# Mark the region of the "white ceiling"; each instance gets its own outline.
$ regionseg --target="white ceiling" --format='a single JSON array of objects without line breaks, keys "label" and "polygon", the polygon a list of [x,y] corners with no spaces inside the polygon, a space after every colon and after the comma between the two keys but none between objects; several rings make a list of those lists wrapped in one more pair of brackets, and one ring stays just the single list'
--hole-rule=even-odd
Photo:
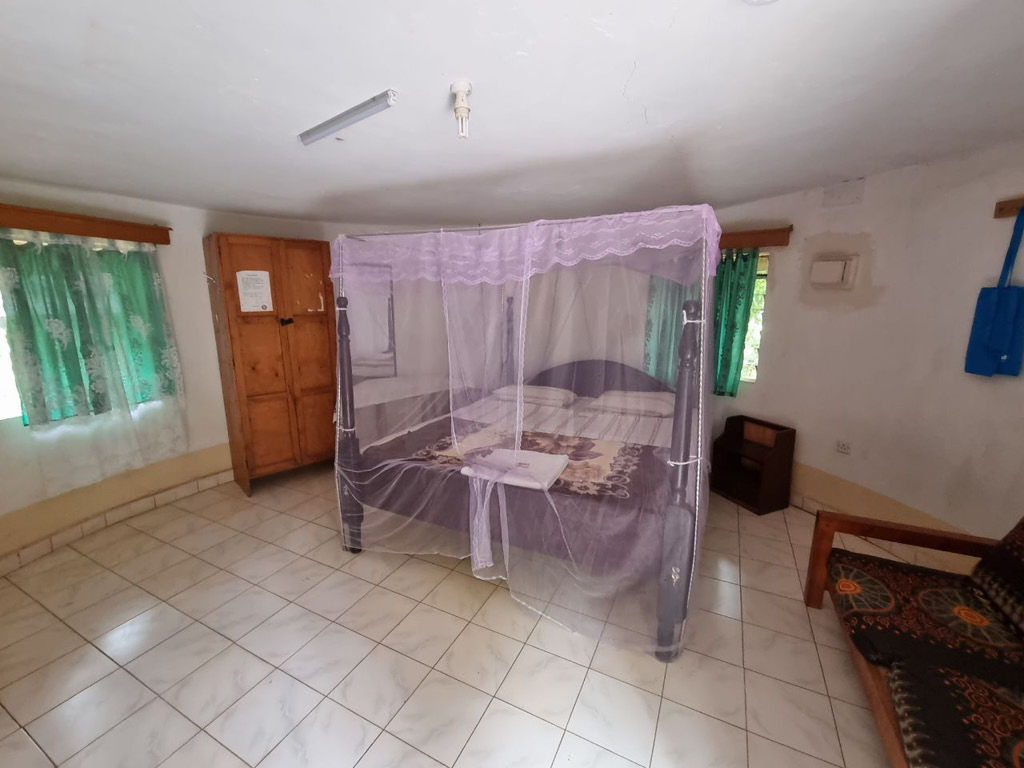
[{"label": "white ceiling", "polygon": [[[231,211],[336,220],[408,224],[502,222],[600,213],[695,201],[723,205],[853,177],[1024,135],[1024,3],[1019,0],[784,0],[756,7],[741,0],[369,0],[61,0],[53,2],[5,0],[0,37],[0,175]],[[397,106],[332,138],[303,148],[297,133],[387,88],[399,91]],[[469,141],[458,140],[447,86],[461,77],[474,82]]]}]

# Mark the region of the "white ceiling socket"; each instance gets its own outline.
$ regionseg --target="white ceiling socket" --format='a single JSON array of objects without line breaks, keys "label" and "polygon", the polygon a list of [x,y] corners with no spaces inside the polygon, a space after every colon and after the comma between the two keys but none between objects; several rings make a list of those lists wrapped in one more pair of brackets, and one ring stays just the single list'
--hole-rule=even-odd
[{"label": "white ceiling socket", "polygon": [[450,91],[454,96],[454,112],[457,122],[459,138],[468,138],[468,124],[470,115],[469,96],[472,92],[472,85],[467,81],[458,81],[450,85]]}]

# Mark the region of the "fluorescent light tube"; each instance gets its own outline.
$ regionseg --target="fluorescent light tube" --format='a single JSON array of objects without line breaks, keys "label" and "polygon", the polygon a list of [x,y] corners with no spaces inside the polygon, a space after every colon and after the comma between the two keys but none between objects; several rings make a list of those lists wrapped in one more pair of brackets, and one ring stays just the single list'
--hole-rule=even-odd
[{"label": "fluorescent light tube", "polygon": [[343,129],[389,108],[396,102],[397,92],[389,89],[348,110],[341,113],[320,124],[301,133],[299,137],[303,145],[308,145],[333,134]]}]

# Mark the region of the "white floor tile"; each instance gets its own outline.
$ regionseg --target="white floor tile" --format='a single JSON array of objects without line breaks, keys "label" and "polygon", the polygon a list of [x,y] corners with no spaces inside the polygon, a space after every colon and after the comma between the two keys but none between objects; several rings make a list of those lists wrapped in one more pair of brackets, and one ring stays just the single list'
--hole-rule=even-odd
[{"label": "white floor tile", "polygon": [[452,766],[488,706],[489,698],[486,694],[441,673],[432,670],[387,727],[389,732],[447,766]]},{"label": "white floor tile", "polygon": [[670,701],[664,701],[661,706],[651,768],[675,768],[682,765],[688,768],[747,768],[746,734],[744,730]]},{"label": "white floor tile", "polygon": [[266,546],[265,542],[243,533],[235,532],[233,536],[216,545],[197,553],[197,557],[218,567],[226,569],[243,559],[255,553]]},{"label": "white floor tile", "polygon": [[741,567],[741,582],[743,586],[758,590],[775,594],[797,600],[803,599],[799,578],[795,569],[764,562],[743,557]]},{"label": "white floor tile", "polygon": [[704,532],[702,539],[703,548],[728,555],[738,556],[740,554],[739,549],[739,538],[738,533],[734,530],[728,530],[720,528],[708,527]]},{"label": "white floor tile", "polygon": [[3,739],[18,730],[19,726],[11,716],[0,706],[0,739]]},{"label": "white floor tile", "polygon": [[816,646],[813,642],[752,625],[747,625],[744,630],[744,664],[745,668],[824,694],[826,690]]},{"label": "white floor tile", "polygon": [[136,584],[148,578],[152,577],[189,558],[189,554],[168,544],[161,543],[159,546],[140,556],[114,566],[112,570],[123,577]]},{"label": "white floor tile", "polygon": [[156,698],[78,753],[64,765],[68,768],[153,768],[159,765],[198,732],[197,728],[162,700]]},{"label": "white floor tile", "polygon": [[740,583],[740,561],[738,556],[725,554],[705,549],[700,555],[700,565],[699,572],[703,576],[729,582],[735,584]]},{"label": "white floor tile", "polygon": [[324,699],[260,764],[260,768],[352,768],[362,756],[380,733],[380,729],[329,699]]},{"label": "white floor tile", "polygon": [[567,576],[558,587],[553,596],[551,602],[557,605],[575,612],[579,612],[603,622],[608,618],[614,602],[614,595],[606,596],[595,596],[584,591],[577,580],[571,576]]},{"label": "white floor tile", "polygon": [[424,603],[462,618],[468,621],[476,614],[495,590],[494,584],[451,571],[438,586],[424,599]]},{"label": "white floor tile", "polygon": [[587,672],[587,668],[530,646],[525,646],[496,694],[499,698],[563,728],[567,725]]},{"label": "white floor tile", "polygon": [[249,535],[263,540],[269,543],[275,543],[280,539],[302,527],[305,523],[301,520],[284,514],[280,514],[246,530]]},{"label": "white floor tile", "polygon": [[33,722],[26,729],[54,762],[62,763],[127,717],[155,698],[154,694],[123,670],[117,670]]},{"label": "white floor tile", "polygon": [[423,599],[450,574],[451,570],[412,557],[382,581],[380,586],[418,601]]},{"label": "white floor tile", "polygon": [[206,730],[212,736],[251,765],[256,765],[323,699],[318,693],[279,670],[273,672],[209,725]]},{"label": "white floor tile", "polygon": [[837,733],[828,697],[773,679],[748,670],[745,674],[747,702],[747,719],[749,731],[829,762],[840,764],[842,760]]},{"label": "white floor tile", "polygon": [[[529,637],[528,644],[585,666],[589,666],[603,629],[602,622],[557,606],[549,606]],[[583,631],[574,631],[568,627],[578,628]]]},{"label": "white floor tile", "polygon": [[157,693],[162,693],[224,650],[231,643],[226,638],[199,623],[194,623],[140,656],[125,667],[132,674]]},{"label": "white floor tile", "polygon": [[0,597],[0,645],[2,649],[47,627],[56,624],[58,620],[40,604],[11,585],[2,590],[4,597]]},{"label": "white floor tile", "polygon": [[378,584],[406,561],[409,556],[388,553],[364,551],[346,562],[340,569],[374,584]]},{"label": "white floor tile", "polygon": [[739,620],[741,616],[740,595],[740,588],[737,584],[706,577],[698,576],[694,584],[691,605],[698,609],[715,613]]},{"label": "white floor tile", "polygon": [[117,593],[131,585],[128,581],[112,572],[104,570],[102,572],[53,592],[44,593],[38,597],[39,602],[59,618],[67,617],[99,602]]},{"label": "white floor tile", "polygon": [[868,703],[850,653],[846,650],[838,650],[821,644],[817,649],[823,670],[827,689],[830,697],[861,707],[867,707]]},{"label": "white floor tile", "polygon": [[496,699],[491,701],[486,711],[455,764],[456,768],[508,768],[512,766],[547,766],[553,761],[562,736],[562,730],[545,721]]},{"label": "white floor tile", "polygon": [[688,617],[683,637],[684,648],[698,652],[732,664],[742,665],[742,625],[740,621],[716,614],[698,610],[691,610]]},{"label": "white floor tile", "polygon": [[377,739],[357,765],[357,768],[440,768],[441,764],[424,754],[397,739],[384,731]]},{"label": "white floor tile", "polygon": [[513,597],[508,589],[496,589],[473,618],[472,623],[476,624],[524,642],[527,640],[540,619],[540,614],[524,605]]},{"label": "white floor tile", "polygon": [[617,754],[635,762],[645,765],[649,762],[654,741],[660,701],[654,695],[591,670],[588,673],[568,725],[568,730]]},{"label": "white floor tile", "polygon": [[52,768],[52,764],[25,731],[20,730],[0,740],[0,765],[16,768]]},{"label": "white floor tile", "polygon": [[748,534],[741,532],[739,538],[739,553],[742,558],[748,558],[762,561],[790,568],[795,568],[795,561],[791,545],[788,540],[778,541]]},{"label": "white floor tile", "polygon": [[247,768],[245,763],[204,732],[200,732],[172,755],[168,760],[161,764],[159,768]]},{"label": "white floor tile", "polygon": [[323,618],[295,604],[290,604],[269,618],[239,640],[237,644],[277,667],[281,664],[327,626],[328,622]]},{"label": "white floor tile", "polygon": [[827,763],[774,742],[752,733],[747,733],[749,768],[832,768],[832,764]]},{"label": "white floor tile", "polygon": [[424,604],[420,604],[384,638],[383,644],[397,651],[428,665],[435,665],[467,624],[465,620]]},{"label": "white floor tile", "polygon": [[88,640],[92,640],[157,605],[159,601],[156,597],[133,585],[98,603],[68,617],[64,621],[73,629]]},{"label": "white floor tile", "polygon": [[378,646],[329,694],[331,698],[382,728],[390,721],[429,672],[429,667],[383,646]]},{"label": "white floor tile", "polygon": [[307,557],[335,569],[340,568],[355,557],[355,555],[345,550],[340,537],[336,535],[335,537],[326,541],[306,554]]},{"label": "white floor tile", "polygon": [[203,580],[217,572],[216,568],[208,563],[191,556],[186,559],[157,574],[139,582],[139,586],[163,600],[168,599]]},{"label": "white floor tile", "polygon": [[686,651],[668,666],[664,691],[665,698],[742,728],[746,725],[745,711],[744,677],[743,668],[691,651]]},{"label": "white floor tile", "polygon": [[743,587],[742,594],[742,613],[744,622],[807,640],[813,640],[807,609],[803,602]]},{"label": "white floor tile", "polygon": [[257,586],[253,586],[235,598],[203,617],[202,622],[213,629],[236,641],[267,619],[288,605],[287,601]]},{"label": "white floor tile", "polygon": [[650,650],[650,640],[641,635],[609,624],[605,628],[591,663],[591,668],[622,681],[661,696],[667,666],[658,660]]},{"label": "white floor tile", "polygon": [[272,666],[237,645],[231,645],[166,691],[162,697],[200,727],[204,727],[238,700],[273,671]]},{"label": "white floor tile", "polygon": [[271,544],[266,544],[262,548],[227,567],[228,570],[241,578],[251,582],[258,582],[270,576],[298,558],[297,554]]},{"label": "white floor tile", "polygon": [[888,768],[889,764],[873,715],[869,710],[834,699],[832,703],[846,768]]},{"label": "white floor tile", "polygon": [[376,644],[372,641],[346,628],[330,623],[326,628],[290,657],[280,668],[322,694],[327,695],[366,657]]},{"label": "white floor tile", "polygon": [[742,509],[739,515],[739,529],[742,534],[752,535],[786,543],[790,541],[789,533],[783,510],[760,516]]},{"label": "white floor tile", "polygon": [[306,558],[300,557],[290,563],[280,570],[260,582],[261,587],[287,600],[294,600],[315,586],[334,573],[332,569],[320,563]]},{"label": "white floor tile", "polygon": [[437,663],[436,669],[492,695],[496,692],[522,649],[523,643],[475,625],[469,624]]},{"label": "white floor tile", "polygon": [[309,522],[280,538],[275,542],[279,546],[299,554],[304,555],[337,535],[334,530]]},{"label": "white floor tile", "polygon": [[638,765],[602,748],[571,733],[565,732],[552,768],[634,768]]},{"label": "white floor tile", "polygon": [[0,692],[0,702],[17,721],[24,725],[75,695],[115,670],[118,666],[91,645],[84,645],[3,689]]},{"label": "white floor tile", "polygon": [[62,624],[53,624],[0,650],[0,687],[4,687],[39,669],[84,644],[83,639]]},{"label": "white floor tile", "polygon": [[121,665],[126,664],[192,623],[191,618],[168,605],[161,603],[100,636],[93,642],[97,647]]},{"label": "white floor tile", "polygon": [[306,592],[294,602],[332,621],[336,620],[340,616],[373,588],[373,584],[350,574],[342,572],[336,572]]},{"label": "white floor tile", "polygon": [[248,504],[247,506],[228,516],[222,518],[219,522],[224,525],[239,531],[249,531],[266,521],[277,517],[278,513],[268,508],[253,504]]},{"label": "white floor tile", "polygon": [[414,600],[380,587],[375,587],[337,618],[338,623],[376,641],[380,641],[404,619],[417,604]]},{"label": "white floor tile", "polygon": [[195,619],[201,618],[248,589],[251,585],[238,577],[225,571],[219,571],[169,599],[168,603]]},{"label": "white floor tile", "polygon": [[174,540],[173,545],[191,554],[196,555],[237,535],[235,530],[211,521],[208,525],[182,537]]}]

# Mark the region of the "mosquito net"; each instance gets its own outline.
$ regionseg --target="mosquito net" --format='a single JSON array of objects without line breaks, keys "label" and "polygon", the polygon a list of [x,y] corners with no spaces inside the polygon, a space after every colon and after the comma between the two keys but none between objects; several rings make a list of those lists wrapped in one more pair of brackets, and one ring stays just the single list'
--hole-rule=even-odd
[{"label": "mosquito net", "polygon": [[[338,292],[339,324],[338,482],[343,534],[348,549],[451,557],[464,560],[449,579],[467,579],[463,585],[438,586],[440,606],[469,617],[477,608],[471,576],[505,583],[513,599],[542,617],[534,632],[569,630],[593,637],[605,632],[670,659],[679,650],[707,501],[707,416],[710,290],[718,255],[719,227],[711,207],[696,206],[564,221],[545,221],[494,230],[338,238],[333,247],[332,272]],[[428,586],[439,576],[423,563],[409,561],[403,575]],[[676,354],[679,361],[668,374],[651,359]]]}]

